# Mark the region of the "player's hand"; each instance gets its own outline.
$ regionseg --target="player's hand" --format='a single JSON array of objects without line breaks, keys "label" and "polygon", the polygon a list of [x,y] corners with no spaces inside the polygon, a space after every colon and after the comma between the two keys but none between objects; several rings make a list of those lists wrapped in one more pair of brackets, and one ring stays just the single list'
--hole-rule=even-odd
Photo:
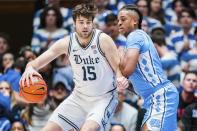
[{"label": "player's hand", "polygon": [[119,77],[118,79],[117,77],[116,84],[117,82],[117,87],[121,89],[125,89],[128,88],[129,84],[128,79],[124,77]]},{"label": "player's hand", "polygon": [[30,85],[30,81],[29,80],[33,81],[32,82],[32,85],[34,80],[33,77],[35,75],[37,75],[41,77],[42,79],[42,76],[34,69],[32,69],[34,68],[30,66],[26,68],[25,71],[22,76],[20,80],[20,84],[21,82],[23,87],[25,86],[24,82],[26,81],[28,87]]}]

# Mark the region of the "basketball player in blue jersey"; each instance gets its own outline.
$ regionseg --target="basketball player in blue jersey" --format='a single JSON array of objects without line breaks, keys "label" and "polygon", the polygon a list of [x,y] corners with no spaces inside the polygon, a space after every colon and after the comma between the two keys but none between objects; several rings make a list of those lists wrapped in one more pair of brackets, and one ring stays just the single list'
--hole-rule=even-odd
[{"label": "basketball player in blue jersey", "polygon": [[[144,99],[144,107],[146,111],[142,124],[142,131],[177,131],[177,119],[176,121],[177,113],[177,109],[179,96],[176,88],[164,75],[162,69],[160,60],[156,50],[150,38],[141,28],[142,16],[138,9],[133,5],[127,5],[120,9],[118,16],[118,21],[119,29],[120,33],[124,35],[127,39],[125,51],[121,58],[121,62],[120,67],[123,75],[129,78],[133,85],[135,92],[139,95]],[[119,82],[117,79],[117,85]]]},{"label": "basketball player in blue jersey", "polygon": [[74,75],[75,88],[70,96],[65,100],[57,107],[46,125],[42,131],[67,131],[71,130],[90,131],[104,131],[105,126],[113,114],[117,104],[116,78],[122,80],[119,86],[122,88],[128,87],[128,82],[126,78],[122,76],[121,72],[119,68],[120,58],[116,47],[111,37],[103,33],[99,30],[93,28],[93,21],[94,17],[97,12],[96,7],[91,4],[81,4],[76,6],[72,13],[74,25],[76,31],[70,35],[64,38],[59,40],[45,52],[38,57],[34,60],[27,64],[25,71],[22,76],[21,80],[23,87],[26,79],[28,84],[29,78],[33,80],[33,75],[40,75],[37,71],[51,61],[57,57],[62,54],[68,55]]}]

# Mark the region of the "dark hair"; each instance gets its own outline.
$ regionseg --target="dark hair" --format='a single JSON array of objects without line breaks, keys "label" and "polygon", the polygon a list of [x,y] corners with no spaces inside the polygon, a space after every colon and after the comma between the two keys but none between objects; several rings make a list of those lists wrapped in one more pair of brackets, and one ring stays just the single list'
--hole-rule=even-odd
[{"label": "dark hair", "polygon": [[193,74],[197,75],[197,73],[194,71],[184,71],[185,73],[184,79],[185,81],[185,77],[189,74]]},{"label": "dark hair", "polygon": [[111,22],[117,20],[117,15],[113,14],[115,13],[112,13],[108,14],[105,18],[105,23]]},{"label": "dark hair", "polygon": [[10,37],[7,33],[3,32],[0,32],[0,37],[6,40],[6,42],[9,46],[10,41]]},{"label": "dark hair", "polygon": [[12,126],[12,125],[17,122],[21,123],[23,127],[24,131],[28,131],[27,130],[25,126],[25,121],[17,120],[16,120],[11,123],[10,131]]},{"label": "dark hair", "polygon": [[59,9],[53,6],[47,6],[47,7],[43,9],[45,10],[41,13],[40,18],[40,27],[38,28],[45,28],[46,26],[46,17],[49,11],[52,10],[55,12],[56,18],[56,25],[58,28],[62,27],[63,19],[62,15]]},{"label": "dark hair", "polygon": [[123,6],[120,10],[120,11],[124,10],[128,10],[133,11],[138,14],[139,17],[138,22],[138,28],[141,29],[141,24],[143,19],[143,15],[141,13],[138,9],[136,5],[127,5]]},{"label": "dark hair", "polygon": [[92,22],[96,14],[98,9],[93,5],[95,4],[89,3],[82,3],[84,4],[80,4],[76,6],[75,7],[72,13],[73,20],[76,21],[76,18],[79,16],[83,16],[87,18],[92,17]]},{"label": "dark hair", "polygon": [[123,131],[127,131],[126,130],[123,124],[117,123],[111,123],[111,126],[110,131],[111,131],[113,126],[121,126],[123,130]]},{"label": "dark hair", "polygon": [[176,3],[180,1],[184,7],[188,7],[187,1],[186,3],[184,0],[174,0],[172,3],[172,8],[174,11],[175,5]]},{"label": "dark hair", "polygon": [[154,43],[160,46],[166,45],[165,38],[165,36],[160,34],[155,34],[151,35],[151,38],[153,42]]},{"label": "dark hair", "polygon": [[195,27],[194,35],[196,35],[197,33],[197,27]]},{"label": "dark hair", "polygon": [[[165,24],[165,21],[164,10],[162,9],[162,5],[161,8],[158,12],[159,13],[151,15],[152,10],[151,9],[151,2],[154,0],[149,0],[148,3],[148,10],[149,10],[148,14],[149,16],[154,18],[155,19],[159,20],[162,24]],[[161,0],[161,2],[162,4],[162,0]]]},{"label": "dark hair", "polygon": [[191,18],[192,17],[194,19],[196,19],[196,16],[194,11],[190,8],[185,8],[181,11],[180,16],[181,17],[182,17],[182,13],[187,12]]}]

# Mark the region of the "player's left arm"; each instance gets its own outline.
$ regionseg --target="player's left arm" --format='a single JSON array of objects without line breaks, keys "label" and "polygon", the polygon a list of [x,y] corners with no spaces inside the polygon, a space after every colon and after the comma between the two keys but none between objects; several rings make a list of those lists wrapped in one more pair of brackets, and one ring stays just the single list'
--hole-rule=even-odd
[{"label": "player's left arm", "polygon": [[101,33],[99,40],[101,49],[105,56],[108,62],[115,73],[116,73],[117,77],[122,77],[122,74],[119,67],[120,61],[120,55],[118,54],[118,50],[112,38],[106,34],[105,33]]},{"label": "player's left arm", "polygon": [[126,77],[128,77],[135,71],[138,60],[139,54],[139,49],[131,48],[129,48],[126,52],[124,56],[124,58],[123,56],[120,63],[120,67],[122,74]]},{"label": "player's left arm", "polygon": [[104,33],[102,33],[99,39],[100,43],[100,45],[101,49],[105,56],[108,62],[113,70],[116,74],[117,82],[117,86],[123,89],[127,88],[128,86],[128,81],[122,74],[120,68],[120,55],[118,54],[118,50],[114,42],[111,37],[110,37]]}]

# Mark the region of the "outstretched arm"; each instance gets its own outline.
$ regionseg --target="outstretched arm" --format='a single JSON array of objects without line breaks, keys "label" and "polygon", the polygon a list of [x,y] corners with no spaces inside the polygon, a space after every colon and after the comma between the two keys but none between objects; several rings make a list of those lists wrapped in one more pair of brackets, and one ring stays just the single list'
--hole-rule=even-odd
[{"label": "outstretched arm", "polygon": [[34,60],[28,63],[20,81],[20,83],[21,81],[23,86],[24,86],[24,82],[26,79],[27,83],[28,85],[29,83],[29,77],[32,81],[33,75],[40,75],[37,71],[53,60],[60,55],[64,53],[67,55],[68,51],[69,39],[71,38],[68,36],[64,38],[59,40],[56,42],[46,51]]}]

